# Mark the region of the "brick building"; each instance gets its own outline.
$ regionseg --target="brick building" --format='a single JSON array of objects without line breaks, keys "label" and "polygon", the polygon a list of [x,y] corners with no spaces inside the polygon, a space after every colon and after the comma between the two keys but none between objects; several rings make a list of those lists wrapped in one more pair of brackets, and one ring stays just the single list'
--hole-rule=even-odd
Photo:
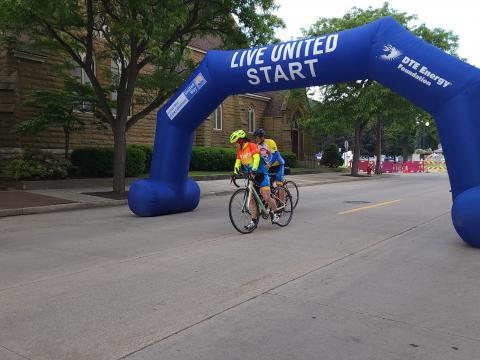
[{"label": "brick building", "polygon": [[[62,129],[50,129],[33,137],[19,136],[15,130],[18,122],[28,119],[32,114],[31,110],[21,105],[27,94],[33,90],[60,87],[62,83],[55,69],[64,59],[27,48],[20,48],[15,50],[0,52],[0,167],[14,154],[26,147],[32,146],[60,152],[65,144]],[[194,146],[213,146],[226,147],[230,146],[228,139],[231,132],[239,128],[251,133],[258,128],[264,128],[269,136],[275,139],[281,151],[295,152],[300,160],[311,156],[315,151],[312,139],[306,134],[293,128],[285,115],[285,106],[281,92],[269,92],[265,93],[236,95],[228,97],[195,131]],[[72,147],[113,145],[113,139],[110,129],[100,130],[93,124],[93,114],[88,112],[78,114],[85,118],[86,128],[83,132],[73,133],[70,140]],[[132,127],[127,134],[127,143],[132,144],[152,144],[154,140],[156,116],[156,112],[153,112]],[[192,40],[190,49],[195,61],[200,61],[209,49],[222,45],[213,38]],[[103,59],[94,65],[100,81],[109,81],[108,78],[115,69],[115,64],[107,59]],[[80,68],[73,68],[73,72],[82,81],[86,81],[86,77]]]}]

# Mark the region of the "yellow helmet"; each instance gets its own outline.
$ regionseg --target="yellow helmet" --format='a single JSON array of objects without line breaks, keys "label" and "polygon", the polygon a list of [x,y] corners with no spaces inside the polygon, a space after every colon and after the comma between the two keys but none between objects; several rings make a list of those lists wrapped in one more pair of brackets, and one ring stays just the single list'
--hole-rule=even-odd
[{"label": "yellow helmet", "polygon": [[246,137],[246,133],[242,130],[241,129],[233,132],[230,136],[230,143],[236,143],[239,139],[244,138]]}]

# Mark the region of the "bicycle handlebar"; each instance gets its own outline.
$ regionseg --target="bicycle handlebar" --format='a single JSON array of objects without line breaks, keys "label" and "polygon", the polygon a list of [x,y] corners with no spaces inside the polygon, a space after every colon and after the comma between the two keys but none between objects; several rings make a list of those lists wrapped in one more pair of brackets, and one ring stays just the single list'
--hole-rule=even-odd
[{"label": "bicycle handlebar", "polygon": [[240,188],[241,186],[237,184],[236,180],[239,179],[248,179],[246,180],[250,181],[250,174],[248,173],[242,172],[237,173],[239,174],[234,174],[231,176],[231,180],[230,182],[234,184],[237,188]]},{"label": "bicycle handlebar", "polygon": [[230,183],[232,183],[236,186],[235,187],[239,188],[240,187],[237,183],[236,180],[238,179],[237,174],[233,174],[231,177],[231,179]]}]

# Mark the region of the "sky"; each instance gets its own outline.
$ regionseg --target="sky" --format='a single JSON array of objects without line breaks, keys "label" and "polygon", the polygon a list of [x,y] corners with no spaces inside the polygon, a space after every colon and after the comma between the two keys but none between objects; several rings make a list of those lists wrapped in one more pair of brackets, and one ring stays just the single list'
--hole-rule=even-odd
[{"label": "sky", "polygon": [[[418,15],[418,23],[424,23],[431,28],[439,27],[453,32],[460,37],[458,54],[461,58],[466,58],[469,63],[480,68],[480,19],[479,14],[480,2],[473,0],[461,0],[449,1],[439,0],[435,1],[427,0],[389,0],[390,7],[399,11]],[[277,31],[277,36],[283,41],[302,36],[301,28],[307,28],[320,17],[341,17],[354,6],[364,9],[370,7],[377,8],[382,6],[385,0],[333,0],[329,1],[317,0],[275,0],[280,7],[276,14],[284,20],[287,28]]]}]

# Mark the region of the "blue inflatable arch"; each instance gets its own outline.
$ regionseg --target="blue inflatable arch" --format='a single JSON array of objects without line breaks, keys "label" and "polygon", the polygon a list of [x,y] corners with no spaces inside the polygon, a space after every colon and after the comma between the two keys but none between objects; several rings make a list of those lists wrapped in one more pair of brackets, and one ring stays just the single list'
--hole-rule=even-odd
[{"label": "blue inflatable arch", "polygon": [[480,164],[469,157],[476,159],[480,152],[480,70],[451,56],[411,34],[392,18],[386,17],[367,25],[333,34],[250,49],[227,51],[209,51],[192,76],[158,112],[155,142],[150,178],[137,181],[130,188],[128,201],[131,211],[140,216],[153,216],[194,210],[199,202],[200,190],[196,182],[188,178],[188,174],[194,131],[201,123],[226,97],[234,94],[296,88],[366,79],[374,79],[429,112],[436,120],[447,163],[453,196],[452,219],[458,234],[470,245],[480,247],[480,232],[477,227],[480,223]]}]

